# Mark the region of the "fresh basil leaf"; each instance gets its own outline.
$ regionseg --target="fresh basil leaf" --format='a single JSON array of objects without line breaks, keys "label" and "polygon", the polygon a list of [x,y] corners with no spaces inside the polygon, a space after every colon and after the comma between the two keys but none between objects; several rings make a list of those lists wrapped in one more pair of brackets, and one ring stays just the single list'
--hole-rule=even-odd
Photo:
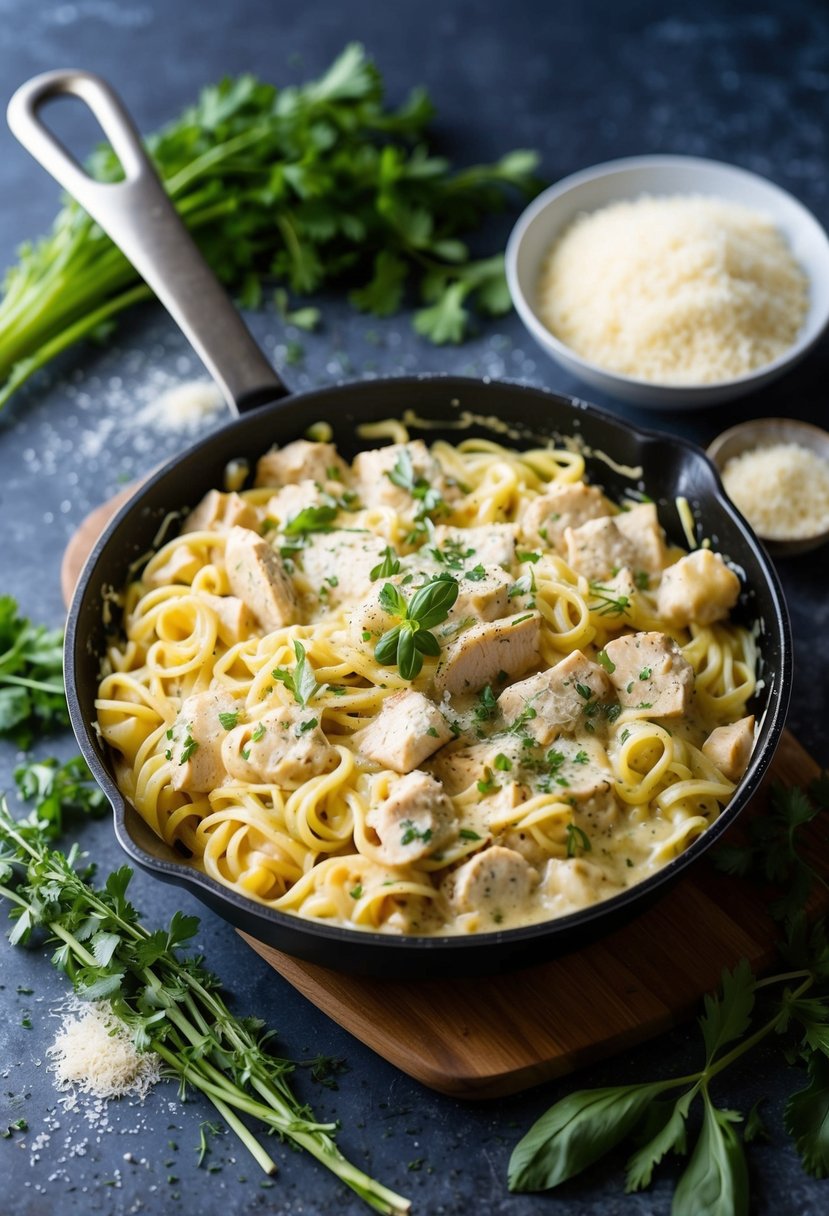
[{"label": "fresh basil leaf", "polygon": [[378,597],[381,607],[388,613],[405,619],[408,615],[408,606],[405,598],[397,588],[392,583],[385,583],[381,589]]},{"label": "fresh basil leaf", "polygon": [[675,1081],[577,1091],[557,1103],[534,1124],[512,1152],[509,1166],[508,1183],[510,1191],[535,1191],[549,1189],[574,1176],[599,1159],[627,1137],[642,1119],[651,1102],[673,1085]]},{"label": "fresh basil leaf", "polygon": [[414,644],[421,654],[436,657],[440,655],[441,647],[435,635],[425,630],[418,630],[414,635]]},{"label": "fresh basil leaf", "polygon": [[401,566],[400,562],[395,551],[392,547],[387,545],[384,552],[383,560],[372,568],[369,576],[372,581],[381,578],[387,578],[399,573]]},{"label": "fresh basil leaf", "polygon": [[329,505],[306,506],[294,517],[285,524],[282,530],[285,535],[292,536],[331,530],[330,526],[337,516],[337,507]]},{"label": "fresh basil leaf", "polygon": [[433,628],[445,620],[457,599],[459,590],[457,581],[451,575],[439,575],[417,590],[409,603],[408,612],[410,619],[417,621],[421,628],[427,630]]},{"label": "fresh basil leaf", "polygon": [[795,1093],[789,1098],[784,1111],[784,1123],[786,1130],[793,1138],[805,1170],[816,1178],[829,1177],[829,1060],[824,1055],[816,1053],[810,1056],[808,1063],[809,1084],[806,1088]]},{"label": "fresh basil leaf", "polygon": [[314,672],[306,656],[305,647],[298,641],[294,641],[294,650],[297,662],[294,672],[294,696],[300,705],[305,706],[323,687],[316,680]]},{"label": "fresh basil leaf", "polygon": [[401,627],[396,626],[384,634],[376,644],[374,654],[377,661],[383,665],[390,666],[396,663],[399,638]]},{"label": "fresh basil leaf", "polygon": [[743,1148],[734,1126],[742,1119],[738,1112],[715,1108],[707,1092],[703,1091],[705,1106],[702,1129],[691,1158],[675,1189],[672,1207],[672,1216],[748,1216],[749,1206],[748,1172]]},{"label": "fresh basil leaf", "polygon": [[404,626],[400,631],[397,650],[397,663],[400,674],[405,680],[412,680],[418,675],[422,668],[423,658],[416,646],[415,641],[416,634]]}]

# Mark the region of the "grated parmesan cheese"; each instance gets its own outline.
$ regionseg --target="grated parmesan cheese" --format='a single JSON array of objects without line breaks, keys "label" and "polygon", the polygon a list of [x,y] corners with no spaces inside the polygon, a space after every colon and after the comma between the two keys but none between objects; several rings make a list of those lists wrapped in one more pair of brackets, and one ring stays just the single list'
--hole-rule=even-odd
[{"label": "grated parmesan cheese", "polygon": [[118,1098],[132,1095],[142,1100],[160,1078],[161,1061],[155,1053],[137,1051],[127,1030],[114,1014],[106,1001],[86,1003],[73,998],[61,1010],[64,1022],[47,1052],[51,1060],[50,1069],[54,1074],[59,1090],[70,1091],[70,1103],[76,1091],[99,1098]]},{"label": "grated parmesan cheese", "polygon": [[153,426],[161,430],[170,432],[193,431],[205,420],[220,412],[224,406],[224,400],[217,386],[211,381],[191,381],[170,388],[141,410],[134,421],[140,426]]},{"label": "grated parmesan cheese", "polygon": [[760,535],[769,539],[798,539],[810,537],[829,529],[829,463],[811,450],[799,444],[789,442],[754,448],[728,461],[721,476],[728,495]]},{"label": "grated parmesan cheese", "polygon": [[540,316],[552,333],[577,353],[604,368],[640,379],[673,385],[713,383],[746,374],[780,357],[794,342],[808,312],[808,279],[770,218],[743,206],[703,196],[647,197],[616,203],[577,218],[553,247],[543,267],[539,285]]}]

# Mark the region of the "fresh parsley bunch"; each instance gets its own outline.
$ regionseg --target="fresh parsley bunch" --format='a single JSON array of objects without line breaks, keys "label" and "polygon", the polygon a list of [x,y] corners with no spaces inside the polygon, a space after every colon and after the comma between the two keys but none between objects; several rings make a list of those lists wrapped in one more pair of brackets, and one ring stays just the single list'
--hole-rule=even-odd
[{"label": "fresh parsley bunch", "polygon": [[[276,304],[285,319],[309,328],[316,324],[317,310],[306,308],[288,314],[286,289],[303,296],[329,283],[349,282],[352,306],[383,318],[401,310],[408,289],[424,303],[413,319],[417,332],[435,343],[460,342],[470,328],[470,303],[485,314],[504,314],[510,307],[501,254],[473,260],[463,236],[473,231],[487,213],[502,208],[508,191],[527,197],[537,190],[535,152],[512,151],[496,163],[453,171],[447,160],[430,153],[425,129],[434,111],[425,92],[418,88],[398,110],[384,106],[382,77],[359,44],[349,44],[321,78],[281,89],[246,74],[203,89],[198,102],[146,143],[170,197],[216,274],[248,308],[260,307],[266,283],[280,283]],[[120,252],[74,200],[66,200],[49,235],[20,247],[18,264],[7,273],[0,313],[0,407],[38,369],[80,339],[106,337],[119,313],[152,294]],[[123,176],[118,160],[106,146],[92,156],[89,169],[98,180],[113,181]]]},{"label": "fresh parsley bunch", "polygon": [[63,632],[35,625],[20,615],[16,601],[8,594],[0,597],[0,734],[9,733],[20,746],[29,746],[36,730],[67,726],[69,721],[64,689],[62,658]]},{"label": "fresh parsley bunch", "polygon": [[[689,1115],[701,1105],[701,1123],[688,1163],[677,1184],[672,1207],[673,1216],[747,1216],[749,1209],[749,1178],[743,1144],[768,1136],[756,1104],[745,1121],[742,1112],[718,1106],[712,1086],[717,1076],[768,1037],[777,1036],[790,1062],[804,1066],[809,1084],[791,1095],[784,1110],[785,1128],[793,1137],[805,1169],[818,1178],[829,1176],[829,945],[824,918],[809,931],[803,909],[815,886],[828,884],[801,855],[799,833],[829,802],[829,779],[825,776],[811,787],[812,799],[802,789],[774,789],[771,812],[750,824],[747,843],[720,849],[719,864],[726,871],[777,884],[785,893],[770,905],[772,913],[786,926],[786,937],[780,948],[788,970],[764,979],[755,978],[746,960],[723,974],[720,993],[706,996],[700,1023],[705,1052],[703,1067],[689,1075],[640,1084],[574,1092],[547,1111],[516,1146],[509,1165],[509,1188],[515,1192],[551,1189],[584,1170],[626,1140],[636,1146],[627,1163],[625,1191],[634,1192],[650,1185],[655,1167],[671,1152],[684,1157],[689,1149]],[[755,1005],[763,1009],[759,1025],[754,1024]]]}]

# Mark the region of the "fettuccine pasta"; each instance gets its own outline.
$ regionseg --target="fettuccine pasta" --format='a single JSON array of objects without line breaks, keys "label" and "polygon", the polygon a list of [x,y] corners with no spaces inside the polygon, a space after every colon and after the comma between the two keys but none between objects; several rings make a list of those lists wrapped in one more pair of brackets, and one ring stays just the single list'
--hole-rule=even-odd
[{"label": "fettuccine pasta", "polygon": [[426,446],[397,422],[371,427],[364,442],[382,441],[347,464],[331,444],[301,440],[261,457],[252,489],[209,493],[124,591],[121,632],[110,640],[97,702],[98,729],[114,755],[119,788],[156,834],[194,866],[226,886],[291,915],[361,930],[408,934],[465,934],[539,922],[607,898],[655,872],[688,847],[717,818],[748,764],[754,738],[755,645],[751,633],[728,619],[740,593],[739,577],[707,547],[688,553],[668,545],[652,502],[613,503],[586,481],[583,457],[553,447],[519,452],[481,438]]}]

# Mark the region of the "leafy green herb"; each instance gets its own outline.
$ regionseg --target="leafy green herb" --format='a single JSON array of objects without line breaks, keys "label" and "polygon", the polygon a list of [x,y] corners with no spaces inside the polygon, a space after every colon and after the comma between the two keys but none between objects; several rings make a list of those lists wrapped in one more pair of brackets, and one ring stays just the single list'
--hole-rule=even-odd
[{"label": "leafy green herb", "polygon": [[280,668],[272,670],[272,677],[283,684],[293,695],[295,700],[300,706],[305,707],[313,697],[325,690],[327,686],[318,683],[310,663],[307,659],[305,649],[301,642],[295,639],[293,646],[296,662],[293,672]]},{"label": "leafy green herb", "polygon": [[589,605],[589,609],[600,615],[617,615],[625,613],[630,605],[630,598],[622,594],[615,594],[613,589],[596,582],[590,582],[589,587],[591,594],[595,597],[597,602]]},{"label": "leafy green herb", "polygon": [[640,590],[648,590],[650,585],[650,575],[645,571],[639,571],[635,573],[634,579],[636,587]]},{"label": "leafy green herb", "polygon": [[351,898],[355,900],[359,900],[362,896],[363,892],[363,888],[361,884],[357,884],[354,888],[351,889],[349,893]]},{"label": "leafy green herb", "polygon": [[474,555],[476,551],[473,547],[465,548],[460,541],[450,538],[443,543],[443,548],[435,546],[430,547],[428,551],[436,561],[452,569],[462,569],[465,561]]},{"label": "leafy green herb", "polygon": [[518,551],[516,555],[518,562],[530,562],[534,564],[540,560],[542,554],[528,551]]},{"label": "leafy green herb", "polygon": [[386,475],[392,483],[409,493],[417,504],[415,513],[416,533],[434,515],[445,512],[446,505],[439,491],[431,486],[424,477],[415,475],[411,456],[407,448],[403,447],[398,454],[395,464],[391,470],[387,471]]},{"label": "leafy green herb", "polygon": [[21,1117],[14,1122],[10,1124],[0,1133],[0,1137],[7,1139],[11,1138],[15,1131],[25,1132],[28,1131],[28,1124],[25,1118]]},{"label": "leafy green herb", "polygon": [[381,578],[387,578],[399,573],[401,567],[399,559],[395,551],[391,546],[387,545],[384,551],[383,560],[372,568],[369,576],[372,581]]},{"label": "leafy green herb", "polygon": [[81,999],[108,999],[115,1017],[129,1030],[138,1049],[155,1051],[172,1074],[179,1078],[182,1093],[192,1086],[209,1100],[266,1173],[276,1173],[276,1163],[240,1116],[251,1119],[308,1151],[378,1212],[405,1213],[409,1202],[366,1175],[343,1157],[332,1137],[336,1124],[319,1122],[293,1094],[287,1079],[294,1066],[265,1047],[259,1021],[234,1017],[219,993],[220,982],[205,970],[201,958],[182,956],[179,950],[197,931],[198,919],[176,911],[168,927],[150,931],[127,897],[131,871],[125,866],[109,875],[102,889],[90,885],[91,870],[81,874],[75,867],[81,856],[76,846],[67,855],[50,846],[48,835],[38,822],[16,823],[0,799],[0,897],[10,904],[11,944],[27,944],[41,937],[56,944],[52,963],[68,976]]},{"label": "leafy green herb", "polygon": [[[246,74],[204,89],[195,105],[146,143],[172,201],[216,273],[251,308],[260,307],[264,280],[277,280],[299,297],[328,284],[358,280],[349,298],[356,308],[383,316],[399,311],[409,284],[426,305],[415,316],[415,330],[434,342],[461,341],[470,327],[469,302],[486,314],[505,314],[510,307],[502,255],[472,261],[461,237],[502,205],[509,191],[528,197],[536,191],[536,154],[516,150],[495,163],[453,172],[445,159],[430,154],[425,131],[433,110],[424,90],[417,90],[397,111],[384,108],[382,77],[358,44],[349,44],[320,79],[278,89]],[[18,265],[9,272],[0,313],[0,405],[31,375],[80,339],[105,335],[121,312],[152,295],[131,266],[76,202],[69,200],[59,212],[50,235],[20,247]],[[119,181],[124,173],[110,148],[100,148],[90,160],[90,174],[101,182]],[[311,329],[318,319],[314,308],[287,313],[287,298],[277,302],[287,322]]]},{"label": "leafy green herb", "polygon": [[573,758],[573,763],[583,765],[588,763],[589,759],[587,752],[583,750],[579,750]]},{"label": "leafy green herb", "polygon": [[459,835],[460,839],[471,841],[478,841],[483,838],[477,833],[471,829],[465,828],[461,828],[459,831]]},{"label": "leafy green herb", "polygon": [[441,573],[416,590],[409,601],[394,584],[385,583],[378,596],[381,607],[390,615],[398,617],[402,622],[384,633],[375,647],[375,659],[385,666],[397,666],[403,679],[412,680],[422,671],[423,656],[439,657],[440,645],[432,630],[446,619],[458,596],[458,583],[450,574]]},{"label": "leafy green herb", "polygon": [[650,667],[644,667],[640,672],[638,678],[641,681],[646,681],[651,678],[652,670]]},{"label": "leafy green herb", "polygon": [[14,778],[21,798],[34,803],[33,818],[40,823],[43,833],[53,839],[60,835],[64,827],[64,817],[73,818],[77,815],[99,817],[105,814],[108,806],[104,793],[97,785],[84,759],[79,755],[62,764],[56,758],[47,758],[41,761],[22,764],[15,769]]},{"label": "leafy green herb", "polygon": [[227,730],[231,730],[235,728],[238,722],[239,716],[239,711],[233,711],[229,712],[223,712],[218,715],[221,726]]},{"label": "leafy green herb", "polygon": [[531,569],[527,574],[521,576],[508,590],[508,599],[526,595],[533,593],[536,589],[535,578]]},{"label": "leafy green herb", "polygon": [[201,1167],[210,1151],[207,1139],[207,1133],[215,1137],[221,1133],[221,1128],[217,1125],[210,1122],[204,1119],[199,1126],[199,1142],[197,1148],[197,1168]]},{"label": "leafy green herb", "polygon": [[494,778],[491,769],[486,765],[483,770],[483,778],[477,781],[477,789],[483,796],[493,792],[499,788],[498,784]]},{"label": "leafy green herb", "polygon": [[487,721],[494,717],[497,711],[497,699],[490,684],[486,685],[478,694],[478,702],[473,711],[473,715],[476,720],[480,722]]},{"label": "leafy green herb", "polygon": [[184,739],[179,760],[179,766],[187,763],[198,748],[199,744],[192,736],[192,723],[187,727],[187,732]]},{"label": "leafy green herb", "polygon": [[[682,1156],[688,1152],[688,1117],[697,1098],[702,1103],[702,1124],[687,1165],[676,1186],[672,1210],[707,1216],[744,1216],[749,1210],[749,1179],[742,1142],[756,1142],[766,1134],[755,1103],[741,1138],[736,1127],[744,1120],[741,1112],[717,1106],[711,1091],[713,1079],[767,1039],[780,1041],[786,1058],[805,1063],[808,1085],[788,1098],[783,1119],[807,1171],[819,1178],[829,1175],[829,942],[825,917],[809,931],[803,909],[815,885],[826,881],[810,867],[799,839],[801,831],[829,802],[829,782],[825,777],[811,787],[812,799],[801,789],[775,789],[771,813],[750,823],[748,843],[719,849],[718,863],[728,872],[775,884],[786,893],[769,905],[773,915],[786,925],[786,939],[780,946],[787,970],[758,981],[744,959],[731,971],[724,970],[719,993],[705,997],[700,1022],[705,1055],[702,1068],[688,1075],[640,1085],[576,1092],[549,1109],[515,1148],[509,1170],[510,1190],[546,1190],[579,1173],[629,1137],[639,1144],[627,1164],[626,1190],[634,1191],[650,1185],[655,1167],[670,1151]],[[765,1005],[758,1027],[753,1025],[756,1001],[762,999]]]},{"label": "leafy green herb", "polygon": [[596,656],[597,661],[605,670],[608,674],[612,674],[616,670],[616,666],[603,648]]},{"label": "leafy green herb", "polygon": [[252,742],[258,742],[265,735],[266,729],[264,723],[258,721],[251,735]]},{"label": "leafy green herb", "polygon": [[431,840],[433,830],[429,828],[419,829],[415,823],[410,819],[405,819],[399,824],[402,830],[401,839],[401,845],[405,846],[416,841],[420,841],[425,844]]},{"label": "leafy green herb", "polygon": [[484,567],[480,562],[473,568],[465,572],[464,578],[470,581],[477,582],[481,581],[486,578],[486,571]]},{"label": "leafy green herb", "polygon": [[305,507],[294,517],[285,523],[282,530],[286,536],[298,536],[316,532],[327,532],[332,530],[331,525],[336,518],[338,511],[338,506],[327,504]]},{"label": "leafy green herb", "polygon": [[503,753],[499,753],[494,757],[493,765],[496,770],[503,771],[510,771],[513,767],[511,759]]},{"label": "leafy green herb", "polygon": [[69,721],[64,690],[62,659],[62,630],[48,630],[42,626],[35,626],[26,618],[19,616],[17,602],[10,595],[1,595],[0,600],[0,734],[9,734],[20,747],[28,747],[37,733],[67,725]]}]

